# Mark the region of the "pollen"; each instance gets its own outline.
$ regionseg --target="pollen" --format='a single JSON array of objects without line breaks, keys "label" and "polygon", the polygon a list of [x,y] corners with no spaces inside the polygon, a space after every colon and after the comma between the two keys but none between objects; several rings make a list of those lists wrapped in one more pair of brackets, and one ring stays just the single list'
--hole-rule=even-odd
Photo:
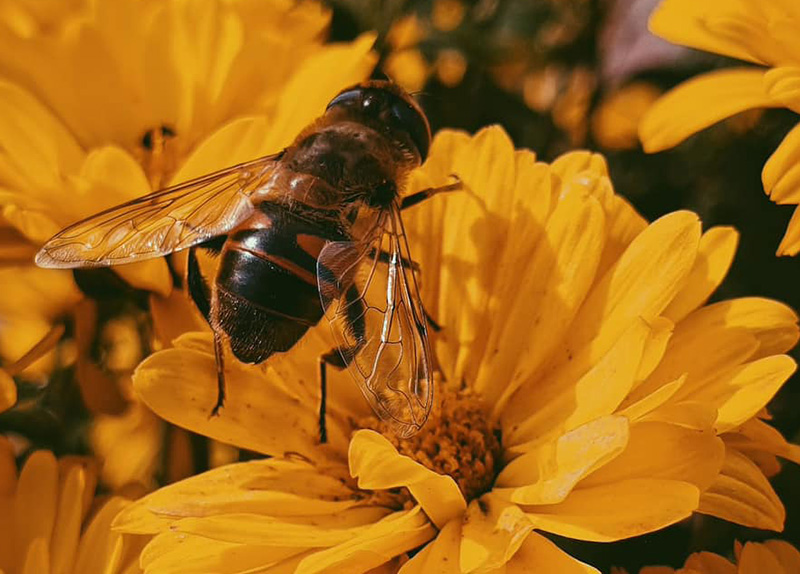
[{"label": "pollen", "polygon": [[397,438],[388,424],[373,417],[365,421],[363,426],[381,432],[401,454],[409,457],[435,472],[452,476],[467,501],[477,498],[490,490],[502,465],[502,455],[500,432],[489,425],[487,413],[480,398],[475,393],[465,390],[443,389],[439,408],[434,410],[422,430],[408,439]]}]

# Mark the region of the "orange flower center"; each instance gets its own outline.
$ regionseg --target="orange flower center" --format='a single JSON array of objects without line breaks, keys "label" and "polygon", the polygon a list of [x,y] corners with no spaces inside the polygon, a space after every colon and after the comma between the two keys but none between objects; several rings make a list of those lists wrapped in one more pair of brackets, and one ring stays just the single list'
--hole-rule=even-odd
[{"label": "orange flower center", "polygon": [[381,432],[395,447],[399,453],[409,457],[435,472],[452,476],[467,501],[477,498],[491,489],[502,462],[502,451],[499,431],[489,426],[486,412],[479,397],[467,391],[443,389],[440,407],[433,412],[421,431],[409,439],[398,438],[391,430],[388,424],[371,416],[362,426]]}]

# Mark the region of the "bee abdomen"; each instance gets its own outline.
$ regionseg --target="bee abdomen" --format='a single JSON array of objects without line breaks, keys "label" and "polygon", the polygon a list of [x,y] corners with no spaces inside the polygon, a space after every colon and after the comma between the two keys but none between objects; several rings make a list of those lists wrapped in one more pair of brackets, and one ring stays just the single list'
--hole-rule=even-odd
[{"label": "bee abdomen", "polygon": [[216,280],[217,297],[214,321],[229,337],[232,351],[242,362],[259,363],[275,352],[284,351],[292,347],[309,328],[320,320],[324,314],[319,297],[316,278],[316,257],[327,240],[324,231],[278,206],[260,206],[253,222],[258,225],[250,228],[246,222],[230,235],[223,252]]}]

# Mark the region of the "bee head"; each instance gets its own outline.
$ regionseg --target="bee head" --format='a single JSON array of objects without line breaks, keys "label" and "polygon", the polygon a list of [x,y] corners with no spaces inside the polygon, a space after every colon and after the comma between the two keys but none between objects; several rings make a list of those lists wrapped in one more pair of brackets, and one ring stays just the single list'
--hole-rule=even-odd
[{"label": "bee head", "polygon": [[339,93],[327,106],[326,114],[335,111],[343,112],[354,119],[373,127],[379,127],[407,145],[410,144],[418,154],[421,162],[425,161],[430,147],[431,139],[430,125],[422,109],[407,92],[392,82],[383,80],[372,80],[348,88]]}]

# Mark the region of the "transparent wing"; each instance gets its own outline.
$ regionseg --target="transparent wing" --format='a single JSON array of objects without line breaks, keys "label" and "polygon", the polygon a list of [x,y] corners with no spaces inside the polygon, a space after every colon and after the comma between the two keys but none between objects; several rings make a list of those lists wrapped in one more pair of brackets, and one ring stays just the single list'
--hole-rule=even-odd
[{"label": "transparent wing", "polygon": [[380,417],[390,423],[399,436],[408,437],[420,430],[429,415],[433,400],[433,385],[426,320],[413,271],[409,266],[411,261],[398,207],[394,206],[391,210],[381,213],[362,241],[328,243],[319,255],[317,267],[318,284],[323,307],[332,326],[343,359],[371,406]]},{"label": "transparent wing", "polygon": [[277,164],[279,153],[228,168],[148,195],[107,210],[67,227],[48,241],[36,255],[36,263],[41,267],[64,268],[106,266],[161,256],[189,247],[226,232],[247,217],[254,207],[250,197],[264,186]]}]

